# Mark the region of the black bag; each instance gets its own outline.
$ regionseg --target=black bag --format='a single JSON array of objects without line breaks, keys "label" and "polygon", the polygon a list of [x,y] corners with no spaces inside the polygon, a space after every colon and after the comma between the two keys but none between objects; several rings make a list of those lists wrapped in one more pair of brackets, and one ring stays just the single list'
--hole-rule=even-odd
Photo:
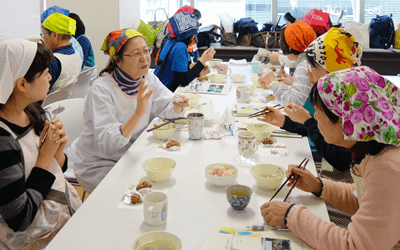
[{"label": "black bag", "polygon": [[265,38],[264,36],[265,32],[262,32],[258,33],[252,35],[251,45],[257,47],[265,48],[266,47]]},{"label": "black bag", "polygon": [[221,26],[221,39],[220,44],[223,46],[236,46],[238,45],[237,40],[236,33],[226,33],[224,28],[225,27]]},{"label": "black bag", "polygon": [[372,18],[370,25],[370,48],[382,48],[386,49],[391,47],[394,43],[394,39],[395,35],[393,19],[392,18],[392,14],[389,16],[386,15],[380,16],[378,14],[376,18]]},{"label": "black bag", "polygon": [[210,47],[210,44],[213,43],[218,42],[221,37],[219,34],[214,32],[215,26],[208,26],[199,30],[199,32],[197,35],[198,41],[197,46],[200,47]]},{"label": "black bag", "polygon": [[242,46],[249,46],[251,45],[252,37],[251,33],[249,32],[250,33],[240,34],[239,33],[238,40],[238,44]]},{"label": "black bag", "polygon": [[258,29],[257,22],[256,22],[251,18],[241,18],[241,19],[237,21],[234,25],[234,32],[241,34],[245,34],[249,33],[254,34],[258,32]]},{"label": "black bag", "polygon": [[280,48],[280,31],[270,31],[266,33],[264,37],[265,39],[266,48],[270,49],[275,48]]}]

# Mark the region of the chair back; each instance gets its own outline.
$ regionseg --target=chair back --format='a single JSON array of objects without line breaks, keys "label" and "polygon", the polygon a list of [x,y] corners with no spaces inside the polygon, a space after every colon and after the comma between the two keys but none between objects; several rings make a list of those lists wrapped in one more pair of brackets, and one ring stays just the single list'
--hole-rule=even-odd
[{"label": "chair back", "polygon": [[96,66],[93,67],[88,69],[81,72],[78,77],[77,81],[72,85],[71,94],[71,98],[85,98],[91,85],[92,85],[92,77],[93,73],[96,69]]},{"label": "chair back", "polygon": [[71,90],[72,86],[65,88],[56,90],[55,92],[49,93],[42,103],[42,107],[45,107],[55,102],[61,101],[62,100],[69,99],[71,96]]},{"label": "chair back", "polygon": [[60,106],[59,112],[58,112],[57,116],[63,123],[63,127],[69,137],[68,143],[65,148],[68,148],[71,143],[78,137],[83,128],[84,124],[83,114],[84,108],[84,98],[73,98],[54,102],[44,107],[44,109],[50,118],[51,120],[57,112],[58,107]]}]

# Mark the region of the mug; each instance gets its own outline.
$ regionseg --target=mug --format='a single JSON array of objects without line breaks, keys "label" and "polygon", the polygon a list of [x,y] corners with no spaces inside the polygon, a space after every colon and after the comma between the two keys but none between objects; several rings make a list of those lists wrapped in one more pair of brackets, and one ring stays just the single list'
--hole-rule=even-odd
[{"label": "mug", "polygon": [[165,223],[167,218],[168,201],[167,196],[167,195],[161,192],[151,192],[146,194],[143,198],[143,205],[144,219],[146,223],[152,226],[161,225]]},{"label": "mug", "polygon": [[236,89],[236,97],[237,103],[249,103],[250,101],[250,92],[249,87],[245,86],[237,86]]},{"label": "mug", "polygon": [[191,113],[187,115],[187,116],[189,127],[188,125],[189,135],[189,139],[194,140],[198,140],[202,139],[202,136],[204,124],[204,115],[201,113]]},{"label": "mug", "polygon": [[[232,72],[232,70],[227,66],[229,65],[223,64],[218,64],[217,66],[217,70],[218,74],[223,74],[229,76]],[[227,74],[227,72],[229,69],[229,74]]]},{"label": "mug", "polygon": [[258,143],[256,139],[256,135],[254,132],[248,131],[240,131],[238,134],[238,145],[239,155],[241,155],[245,157],[250,157],[254,156],[258,148]]}]

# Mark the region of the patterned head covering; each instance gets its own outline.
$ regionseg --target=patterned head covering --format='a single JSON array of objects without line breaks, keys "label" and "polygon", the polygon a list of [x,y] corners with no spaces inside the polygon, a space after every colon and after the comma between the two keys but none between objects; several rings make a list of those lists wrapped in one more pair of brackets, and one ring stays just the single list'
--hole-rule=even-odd
[{"label": "patterned head covering", "polygon": [[199,27],[197,18],[192,14],[181,12],[180,12],[170,18],[167,27],[170,33],[172,38],[176,37],[177,40],[180,41],[197,33]]},{"label": "patterned head covering", "polygon": [[0,43],[0,103],[2,104],[6,103],[6,102],[12,93],[18,79],[25,76],[31,65],[35,57],[37,50],[38,45],[34,42],[23,39],[9,39]]},{"label": "patterned head covering", "polygon": [[45,19],[49,16],[54,13],[58,13],[62,14],[66,16],[68,16],[70,12],[70,10],[62,8],[63,7],[56,6],[52,6],[44,11],[41,15],[41,22],[43,23]]},{"label": "patterned head covering", "polygon": [[291,48],[297,51],[302,52],[307,48],[310,43],[316,39],[316,35],[313,29],[308,25],[303,22],[297,22],[295,23],[290,25],[285,29],[284,34],[287,45]]},{"label": "patterned head covering", "polygon": [[195,10],[195,8],[191,6],[186,5],[177,10],[177,12],[175,14],[182,12],[187,13],[193,14],[193,13]]},{"label": "patterned head covering", "polygon": [[56,12],[47,17],[43,23],[43,27],[51,31],[56,32],[60,34],[73,35],[75,35],[76,25],[76,21],[73,19],[69,17],[62,14]]},{"label": "patterned head covering", "polygon": [[329,30],[331,28],[329,24],[329,14],[321,10],[313,9],[312,9],[304,15],[300,20],[312,27],[314,31],[318,34],[323,34]]},{"label": "patterned head covering", "polygon": [[134,29],[121,29],[123,30],[118,30],[110,32],[106,37],[101,47],[101,50],[103,50],[105,54],[109,55],[112,58],[115,54],[119,52],[123,45],[130,39],[134,37],[143,37],[143,35],[138,31]]},{"label": "patterned head covering", "polygon": [[385,79],[369,67],[365,66],[359,66],[353,68],[341,70],[328,74],[320,79],[317,86],[319,94],[326,107],[336,115],[342,117],[344,137],[346,140],[367,141],[374,140],[381,143],[399,145],[400,129],[400,120],[398,102],[395,94],[397,87],[391,82]]},{"label": "patterned head covering", "polygon": [[305,51],[306,54],[312,58],[328,72],[332,72],[348,68],[355,66],[359,66],[361,64],[362,50],[361,46],[349,32],[347,29],[337,28],[333,28],[329,30],[329,31],[312,42]]},{"label": "patterned head covering", "polygon": [[292,15],[291,16],[295,18],[295,19],[300,21],[303,16],[305,15],[306,11],[302,10],[304,9],[299,8],[295,8],[291,10],[288,12]]}]

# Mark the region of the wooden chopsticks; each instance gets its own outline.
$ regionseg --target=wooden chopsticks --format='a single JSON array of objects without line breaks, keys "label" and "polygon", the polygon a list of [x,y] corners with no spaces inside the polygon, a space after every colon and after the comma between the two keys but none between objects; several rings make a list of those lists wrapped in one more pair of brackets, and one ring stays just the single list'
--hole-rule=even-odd
[{"label": "wooden chopsticks", "polygon": [[[292,173],[280,187],[271,198],[269,201],[269,202],[273,200],[273,199],[286,184],[294,175],[294,173]],[[304,159],[300,164],[298,167],[299,168],[305,163],[302,169],[304,170],[309,161],[309,159],[305,158]],[[286,200],[293,189],[299,178],[299,176],[298,176],[292,186],[285,198],[284,201],[286,201]]]},{"label": "wooden chopsticks", "polygon": [[[261,111],[259,111],[248,116],[250,117],[247,118],[252,118],[256,117],[261,116],[270,112],[270,111],[265,109]],[[282,104],[278,104],[274,106],[272,107],[275,108],[281,105]],[[280,107],[278,108],[279,110],[284,108],[285,107]]]},{"label": "wooden chopsticks", "polygon": [[175,121],[176,120],[172,120],[168,121],[159,125],[154,127],[147,130],[145,131],[150,132],[154,130],[166,125]]}]

